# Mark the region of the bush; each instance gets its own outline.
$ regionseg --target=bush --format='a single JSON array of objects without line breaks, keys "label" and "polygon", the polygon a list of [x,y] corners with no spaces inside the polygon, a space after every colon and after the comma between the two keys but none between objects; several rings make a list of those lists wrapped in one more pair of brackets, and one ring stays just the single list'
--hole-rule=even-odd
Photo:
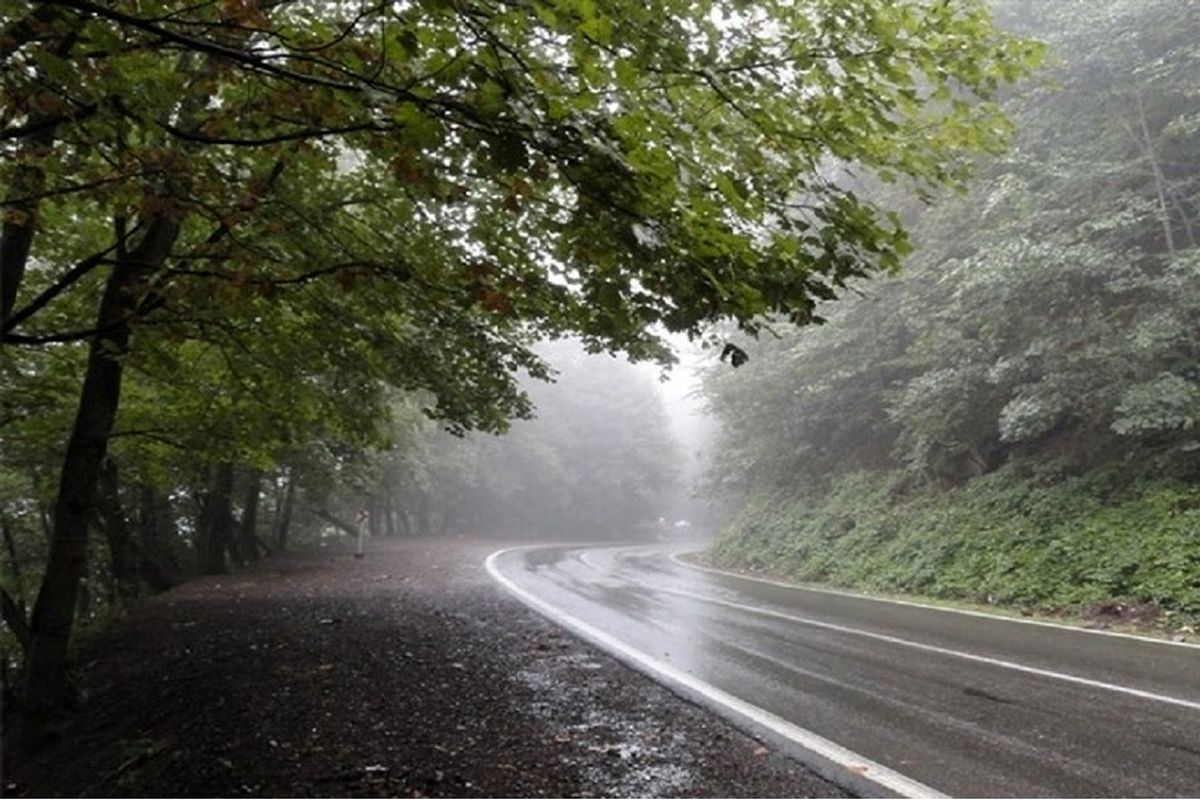
[{"label": "bush", "polygon": [[716,564],[767,569],[794,579],[868,590],[919,594],[1056,611],[1113,602],[1148,604],[1189,616],[1200,615],[1200,488],[1172,480],[1137,480],[1123,485],[1111,471],[1098,471],[1045,483],[1007,467],[948,491],[925,491],[894,501],[897,473],[861,472],[840,476],[821,492],[761,491],[752,495],[725,528],[711,554]]}]

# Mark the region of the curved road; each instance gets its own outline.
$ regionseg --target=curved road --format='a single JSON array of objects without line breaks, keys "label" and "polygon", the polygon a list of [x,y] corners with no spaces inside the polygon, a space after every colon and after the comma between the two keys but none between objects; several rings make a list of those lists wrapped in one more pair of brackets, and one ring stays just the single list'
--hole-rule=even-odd
[{"label": "curved road", "polygon": [[[853,751],[833,756],[845,778],[864,773],[892,779],[866,785],[868,791],[918,795],[933,791],[958,796],[1196,796],[1200,789],[1200,648],[797,588],[697,569],[673,558],[670,545],[520,548],[495,554],[488,562],[494,576],[529,603],[633,663],[755,728],[757,719],[795,742],[807,737],[829,746],[813,760],[827,763],[829,747]],[[876,763],[856,766],[856,753]]]}]

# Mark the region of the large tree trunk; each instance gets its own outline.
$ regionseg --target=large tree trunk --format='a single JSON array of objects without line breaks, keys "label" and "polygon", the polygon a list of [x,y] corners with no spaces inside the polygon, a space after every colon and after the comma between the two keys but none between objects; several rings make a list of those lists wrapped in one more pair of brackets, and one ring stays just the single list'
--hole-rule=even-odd
[{"label": "large tree trunk", "polygon": [[383,497],[383,509],[386,534],[390,538],[395,538],[397,534],[396,514],[391,494],[390,492]]},{"label": "large tree trunk", "polygon": [[29,626],[24,605],[23,603],[15,599],[4,589],[0,587],[0,615],[19,645],[23,652],[28,649],[30,637]]},{"label": "large tree trunk", "polygon": [[115,462],[110,458],[103,463],[99,484],[98,511],[97,516],[109,547],[112,584],[112,600],[125,602],[137,596],[139,587],[137,563],[138,557],[130,526],[120,499],[120,488],[118,468]]},{"label": "large tree trunk", "polygon": [[258,509],[261,491],[262,471],[257,469],[252,469],[246,475],[246,491],[240,524],[240,545],[239,550],[244,563],[259,558],[266,553],[257,534],[257,527]]},{"label": "large tree trunk", "polygon": [[149,483],[142,483],[139,488],[139,517],[140,545],[139,574],[143,581],[156,592],[166,591],[181,583],[183,570],[172,554],[168,539],[175,536],[175,524],[169,499]]},{"label": "large tree trunk", "polygon": [[9,564],[9,568],[15,581],[17,596],[23,610],[25,606],[24,585],[24,571],[12,531],[6,520],[0,516],[0,531],[2,535]]},{"label": "large tree trunk", "polygon": [[369,495],[366,499],[367,523],[367,530],[372,539],[380,538],[382,531],[382,527],[383,505],[378,495]]},{"label": "large tree trunk", "polygon": [[289,530],[294,500],[295,482],[293,472],[289,470],[287,481],[287,486],[278,515],[275,540],[276,550],[283,551],[287,549]]},{"label": "large tree trunk", "polygon": [[69,638],[80,593],[80,584],[87,570],[87,536],[101,468],[119,404],[123,366],[118,356],[126,350],[130,333],[129,320],[139,304],[139,287],[147,275],[164,262],[179,232],[178,221],[161,216],[152,221],[140,245],[112,268],[100,305],[97,321],[97,334],[91,341],[79,404],[60,475],[48,561],[31,620],[31,640],[26,662],[25,710],[34,736],[38,735],[41,723],[71,702],[67,672]]},{"label": "large tree trunk", "polygon": [[431,504],[428,493],[420,492],[417,496],[414,503],[413,522],[412,531],[414,535],[426,535],[433,532],[433,522],[432,517]]},{"label": "large tree trunk", "polygon": [[226,554],[233,544],[233,531],[234,523],[232,511],[233,465],[227,462],[218,466],[203,505],[198,526],[201,536],[199,557],[201,571],[208,575],[219,575],[227,572]]},{"label": "large tree trunk", "polygon": [[37,202],[29,199],[17,199],[35,197],[44,189],[44,173],[37,166],[23,166],[16,167],[11,178],[10,198],[4,203],[6,214],[0,235],[0,331],[5,330],[14,308],[18,290],[23,280],[36,227]]},{"label": "large tree trunk", "polygon": [[[57,128],[44,114],[34,111],[27,121],[36,131],[23,142],[13,163],[13,170],[4,176],[8,189],[3,205],[3,222],[0,226],[0,331],[6,331],[14,309],[20,286],[23,281],[37,227],[37,218],[41,195],[45,188],[45,174],[37,164],[37,159],[50,153],[54,145]],[[77,37],[72,31],[61,38],[52,49],[55,56],[61,59],[71,52]],[[28,18],[35,23],[30,29],[30,34],[50,22],[58,13],[48,9],[38,9]]]}]

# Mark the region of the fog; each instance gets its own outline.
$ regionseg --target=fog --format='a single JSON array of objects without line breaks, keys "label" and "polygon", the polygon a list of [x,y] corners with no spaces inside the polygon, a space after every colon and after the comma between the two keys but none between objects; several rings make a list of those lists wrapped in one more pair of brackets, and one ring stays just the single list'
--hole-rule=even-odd
[{"label": "fog", "polygon": [[671,342],[680,363],[656,381],[657,392],[665,412],[668,433],[678,446],[678,473],[673,492],[667,501],[668,519],[673,525],[683,520],[698,534],[711,532],[716,522],[714,499],[704,494],[703,485],[717,428],[714,418],[706,412],[701,390],[701,372],[715,360],[715,351],[702,349],[679,337]]},{"label": "fog", "polygon": [[386,517],[399,516],[399,533],[422,531],[437,534],[565,539],[621,540],[698,535],[711,527],[711,513],[697,491],[712,430],[698,396],[698,367],[706,355],[678,346],[679,364],[670,370],[605,354],[589,354],[574,340],[541,343],[537,351],[556,371],[554,382],[526,379],[521,383],[535,405],[533,419],[515,421],[504,435],[474,433],[458,438],[431,425],[417,440],[396,447],[385,470]]}]

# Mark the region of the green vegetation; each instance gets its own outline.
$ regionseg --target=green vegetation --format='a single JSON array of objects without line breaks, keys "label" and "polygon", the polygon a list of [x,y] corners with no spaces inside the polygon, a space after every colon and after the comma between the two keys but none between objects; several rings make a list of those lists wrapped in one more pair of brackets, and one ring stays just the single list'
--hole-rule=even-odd
[{"label": "green vegetation", "polygon": [[1012,465],[953,489],[901,495],[895,474],[862,472],[840,475],[826,490],[809,494],[763,492],[748,499],[711,555],[720,566],[747,566],[801,581],[824,582],[871,591],[907,593],[1048,612],[1100,610],[1120,600],[1132,605],[1154,604],[1181,625],[1200,619],[1200,545],[1200,491],[1193,485],[1156,480],[1129,484],[1121,475],[1099,471],[1076,477],[1031,472]]},{"label": "green vegetation", "polygon": [[[47,718],[69,700],[66,656],[75,619],[94,612],[93,578],[115,601],[172,584],[189,564],[214,573],[287,544],[304,495],[309,512],[338,527],[337,494],[368,494],[383,451],[419,446],[422,415],[455,431],[500,431],[532,409],[517,377],[547,378],[550,369],[531,348],[538,339],[577,335],[588,349],[669,363],[663,332],[703,337],[722,319],[754,332],[766,313],[810,323],[815,302],[838,295],[848,280],[895,268],[911,245],[898,217],[852,190],[849,176],[901,182],[924,194],[965,177],[977,152],[1000,152],[1012,131],[994,99],[1040,60],[1041,46],[996,29],[983,3],[879,0],[776,2],[565,0],[362,3],[139,0],[0,0],[0,225],[1,521],[7,547],[5,621],[24,648],[24,704],[31,720]],[[92,530],[104,533],[106,558],[98,563]],[[394,505],[372,519],[397,519]]]},{"label": "green vegetation", "polygon": [[[1055,609],[1126,600],[1192,616],[1200,612],[1200,493],[1200,243],[1195,232],[1200,207],[1200,99],[1191,86],[1200,57],[1200,16],[1174,2],[1106,0],[1101,2],[997,3],[999,19],[1048,42],[1052,66],[1043,85],[1006,105],[1019,131],[1011,153],[987,166],[965,195],[907,211],[917,248],[902,277],[861,287],[864,296],[821,308],[830,324],[764,341],[738,375],[711,373],[705,392],[723,427],[712,480],[742,510],[733,516],[716,551],[724,563],[761,563],[810,580]],[[874,187],[877,197],[895,197],[887,187]]]}]

